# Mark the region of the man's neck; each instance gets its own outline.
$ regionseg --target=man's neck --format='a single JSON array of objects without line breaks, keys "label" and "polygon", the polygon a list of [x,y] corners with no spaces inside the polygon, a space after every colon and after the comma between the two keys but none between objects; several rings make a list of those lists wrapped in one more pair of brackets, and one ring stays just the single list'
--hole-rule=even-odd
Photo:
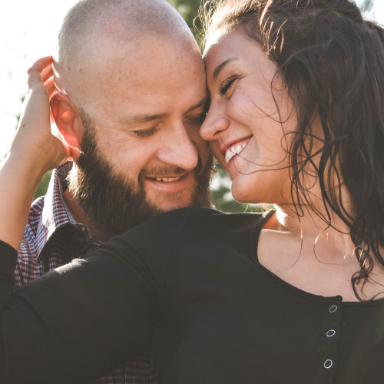
[{"label": "man's neck", "polygon": [[64,193],[64,199],[70,211],[74,217],[77,223],[85,224],[90,231],[93,240],[98,241],[108,241],[111,237],[110,235],[106,235],[103,231],[101,231],[98,227],[88,216],[83,210],[78,203],[77,200],[69,190],[68,188]]}]

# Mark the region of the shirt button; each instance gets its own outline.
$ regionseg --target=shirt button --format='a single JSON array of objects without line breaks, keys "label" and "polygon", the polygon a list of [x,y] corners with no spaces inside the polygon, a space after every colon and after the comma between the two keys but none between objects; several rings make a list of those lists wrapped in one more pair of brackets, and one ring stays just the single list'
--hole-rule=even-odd
[{"label": "shirt button", "polygon": [[327,359],[324,363],[324,367],[327,369],[330,369],[333,365],[333,361],[331,359]]},{"label": "shirt button", "polygon": [[333,337],[336,333],[336,331],[332,329],[330,330],[326,333],[327,338],[328,337]]},{"label": "shirt button", "polygon": [[336,305],[334,305],[329,308],[329,312],[332,313],[336,312],[338,308]]}]

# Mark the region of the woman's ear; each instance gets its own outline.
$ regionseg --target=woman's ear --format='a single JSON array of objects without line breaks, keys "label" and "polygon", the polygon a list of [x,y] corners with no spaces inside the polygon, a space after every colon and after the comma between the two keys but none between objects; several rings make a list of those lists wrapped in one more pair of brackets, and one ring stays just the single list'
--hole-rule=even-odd
[{"label": "woman's ear", "polygon": [[56,92],[52,97],[50,103],[51,107],[51,111],[57,127],[64,139],[67,144],[71,147],[79,150],[80,152],[81,146],[81,140],[83,132],[83,126],[81,118],[79,112],[76,108],[71,101],[68,96],[60,92]]}]

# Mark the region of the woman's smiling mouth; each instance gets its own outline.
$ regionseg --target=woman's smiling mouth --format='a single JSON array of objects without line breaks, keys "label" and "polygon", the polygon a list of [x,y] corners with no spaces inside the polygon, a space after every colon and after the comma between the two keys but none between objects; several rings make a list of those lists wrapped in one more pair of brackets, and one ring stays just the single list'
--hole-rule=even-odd
[{"label": "woman's smiling mouth", "polygon": [[231,144],[225,148],[224,154],[226,163],[228,165],[232,158],[242,152],[243,150],[247,145],[250,140],[250,138],[246,138]]}]

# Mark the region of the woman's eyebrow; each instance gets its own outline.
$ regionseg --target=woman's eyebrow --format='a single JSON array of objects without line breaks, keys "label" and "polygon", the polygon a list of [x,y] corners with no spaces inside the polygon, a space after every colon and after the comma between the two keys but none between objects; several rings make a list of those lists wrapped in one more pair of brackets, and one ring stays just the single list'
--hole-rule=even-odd
[{"label": "woman's eyebrow", "polygon": [[219,75],[222,69],[230,62],[234,60],[239,60],[236,58],[229,58],[220,64],[214,69],[213,74],[213,81],[215,81]]}]

